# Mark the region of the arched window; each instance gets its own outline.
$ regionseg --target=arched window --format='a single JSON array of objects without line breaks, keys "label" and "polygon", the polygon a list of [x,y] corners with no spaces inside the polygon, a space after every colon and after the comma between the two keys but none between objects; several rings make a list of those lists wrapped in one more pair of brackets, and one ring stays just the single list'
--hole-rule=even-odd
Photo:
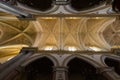
[{"label": "arched window", "polygon": [[73,59],[67,64],[68,68],[68,76],[69,80],[108,80],[106,78],[99,74],[97,74],[96,69],[96,68],[91,65],[83,60],[82,60],[78,58],[75,58]]}]

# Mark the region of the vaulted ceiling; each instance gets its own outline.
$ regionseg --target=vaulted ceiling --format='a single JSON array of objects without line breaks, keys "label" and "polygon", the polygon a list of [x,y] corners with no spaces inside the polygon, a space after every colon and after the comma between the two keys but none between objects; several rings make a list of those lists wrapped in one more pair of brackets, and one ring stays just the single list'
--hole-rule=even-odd
[{"label": "vaulted ceiling", "polygon": [[112,47],[120,45],[120,22],[119,18],[113,17],[37,17],[36,20],[20,20],[14,16],[3,13],[0,13],[0,57],[4,57],[5,58],[1,58],[0,61],[1,61],[7,58],[8,60],[12,56],[19,52],[22,47],[38,47],[39,50],[58,50],[77,51],[110,51]]},{"label": "vaulted ceiling", "polygon": [[68,50],[74,48],[74,49],[79,51],[90,50],[94,50],[94,48],[98,49],[98,51],[106,51],[110,50],[112,46],[116,46],[120,45],[119,40],[120,35],[119,20],[118,20],[114,17],[63,17],[39,17],[35,20],[31,21],[27,20],[18,20],[17,18],[13,17],[2,16],[0,20],[0,45],[1,47],[5,46],[18,45],[24,45],[38,47],[40,51],[41,50],[45,50],[47,47],[53,50]]},{"label": "vaulted ceiling", "polygon": [[[112,10],[109,0],[106,3],[106,0],[95,0],[95,3],[91,0],[65,0],[69,2],[70,3],[65,3],[68,5],[64,5],[58,6],[60,5],[56,2],[59,2],[59,0],[53,3],[53,0],[39,0],[36,2],[40,1],[41,2],[37,3],[33,0],[16,0],[19,1],[15,4],[12,3],[13,7],[17,7],[19,12],[19,9],[26,13],[28,13],[32,14],[32,16],[36,18],[35,20],[23,19],[18,19],[18,18],[14,16],[16,14],[15,9],[9,9],[13,11],[14,12],[10,12],[8,11],[6,12],[12,13],[10,14],[6,13],[4,13],[4,11],[3,6],[1,9],[3,12],[0,12],[0,63],[2,63],[18,54],[22,47],[38,47],[39,50],[47,50],[47,51],[51,50],[55,50],[76,51],[110,51],[112,47],[119,47],[120,45],[120,18],[115,16],[116,15]],[[69,16],[73,14],[74,15],[78,15],[77,17],[66,17],[61,15],[65,15],[64,14]],[[3,0],[1,1],[6,1],[6,3],[11,4],[11,0]],[[93,16],[97,16],[97,15],[101,16],[104,15],[104,17],[90,17]],[[59,15],[56,17],[50,17],[50,15]],[[51,4],[49,6],[47,2],[45,1],[50,1]],[[40,17],[43,16],[41,15],[46,16],[48,13],[49,17]],[[114,17],[108,17],[110,13]],[[38,4],[42,4],[46,2],[46,5],[40,5]],[[87,16],[85,17],[78,17],[79,15],[81,16]],[[5,11],[8,7],[4,7]],[[13,13],[15,14],[11,15]],[[76,2],[71,2],[74,1]],[[86,4],[85,6],[83,5]],[[24,19],[24,14],[23,17]]]}]

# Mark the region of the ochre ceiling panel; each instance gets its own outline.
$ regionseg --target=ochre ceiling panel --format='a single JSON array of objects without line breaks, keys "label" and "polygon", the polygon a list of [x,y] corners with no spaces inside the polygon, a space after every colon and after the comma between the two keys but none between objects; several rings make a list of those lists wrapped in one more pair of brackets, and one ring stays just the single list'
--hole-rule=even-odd
[{"label": "ochre ceiling panel", "polygon": [[12,45],[17,44],[25,44],[31,46],[34,42],[36,37],[36,33],[37,34],[35,29],[33,25],[33,24],[28,21],[14,20],[0,20],[0,33],[1,31],[0,38],[0,46]]},{"label": "ochre ceiling panel", "polygon": [[103,33],[104,38],[107,43],[111,46],[119,46],[120,44],[120,20],[118,19],[115,20],[115,21],[108,26],[106,28]]},{"label": "ochre ceiling panel", "polygon": [[63,18],[55,17],[48,17],[50,18],[44,17],[38,17],[35,21],[21,20],[16,19],[14,20],[0,20],[0,45],[3,46],[19,44],[23,44],[31,46],[34,46],[39,48],[39,50],[44,50],[46,46],[47,47],[50,46],[54,47],[51,49],[56,50],[60,50],[58,49],[64,50],[68,50],[68,47],[73,47],[77,49],[75,50],[91,50],[90,47],[96,47],[101,49],[102,50],[109,50],[112,46],[116,45],[120,45],[119,36],[120,38],[119,31],[119,26],[116,24],[119,24],[119,22],[112,22],[116,19],[113,17],[73,17],[74,18],[68,17],[61,17]]}]

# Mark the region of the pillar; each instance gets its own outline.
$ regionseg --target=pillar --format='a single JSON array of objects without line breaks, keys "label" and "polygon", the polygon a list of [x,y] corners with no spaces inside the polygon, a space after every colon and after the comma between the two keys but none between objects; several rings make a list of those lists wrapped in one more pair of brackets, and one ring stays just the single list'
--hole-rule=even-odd
[{"label": "pillar", "polygon": [[13,70],[5,79],[6,80],[15,80],[13,79],[17,80],[15,78],[21,77],[20,76],[22,72],[22,69],[24,69],[20,66],[19,66]]},{"label": "pillar", "polygon": [[4,69],[9,68],[7,67],[14,63],[22,57],[24,56],[24,52],[20,52],[20,53],[9,61],[8,61],[5,63],[1,64],[0,68],[0,72],[4,71]]},{"label": "pillar", "polygon": [[67,76],[68,68],[66,67],[54,67],[53,71],[54,69],[54,73],[53,80],[68,80],[68,74]]},{"label": "pillar", "polygon": [[19,55],[17,56],[13,59],[9,61],[5,64],[3,65],[1,69],[2,69],[0,72],[0,80],[14,80],[12,78],[19,73],[16,71],[16,67],[17,69],[20,65],[22,63],[29,57],[38,50],[35,48],[31,48],[27,47],[29,48],[23,48],[20,53],[21,54],[17,54]]},{"label": "pillar", "polygon": [[120,80],[120,76],[116,73],[115,74],[114,68],[108,67],[102,67],[97,69],[100,74],[101,74],[109,80]]}]

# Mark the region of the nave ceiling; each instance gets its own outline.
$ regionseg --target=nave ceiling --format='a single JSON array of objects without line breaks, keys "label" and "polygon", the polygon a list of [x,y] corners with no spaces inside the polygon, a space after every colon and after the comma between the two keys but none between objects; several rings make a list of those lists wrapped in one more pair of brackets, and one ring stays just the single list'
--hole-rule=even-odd
[{"label": "nave ceiling", "polygon": [[30,20],[20,20],[14,17],[8,16],[2,16],[0,20],[0,44],[1,48],[6,48],[10,46],[23,46],[38,47],[40,51],[41,50],[58,50],[83,51],[89,50],[92,51],[108,51],[114,46],[119,46],[120,44],[120,36],[119,19],[117,19],[114,17],[63,17],[39,17],[35,19],[37,20],[28,21]]}]

